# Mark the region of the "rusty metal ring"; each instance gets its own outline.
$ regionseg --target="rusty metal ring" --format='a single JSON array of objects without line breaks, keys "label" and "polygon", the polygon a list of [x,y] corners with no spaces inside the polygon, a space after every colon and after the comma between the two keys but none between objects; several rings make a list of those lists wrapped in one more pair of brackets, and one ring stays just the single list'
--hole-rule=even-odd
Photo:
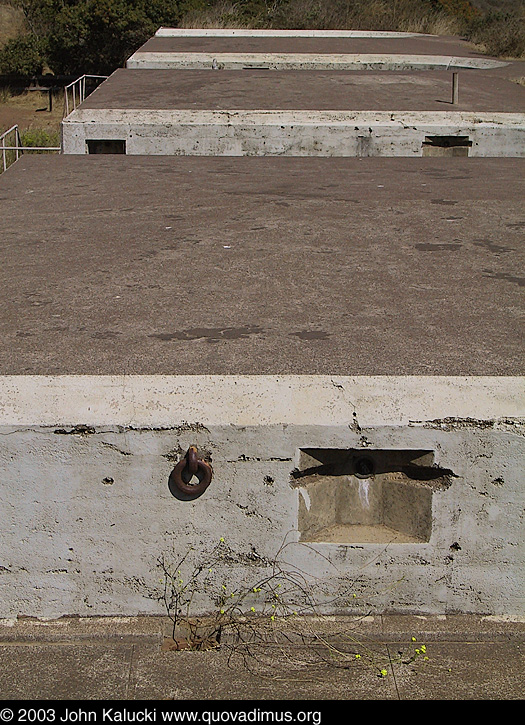
[{"label": "rusty metal ring", "polygon": [[192,476],[197,474],[198,470],[198,461],[197,448],[191,445],[187,452],[186,457],[188,465],[188,470]]},{"label": "rusty metal ring", "polygon": [[170,476],[170,481],[179,492],[189,496],[196,497],[202,494],[211,483],[213,472],[211,465],[204,461],[196,458],[197,469],[193,475],[196,475],[199,480],[199,484],[194,484],[188,483],[183,480],[183,472],[190,469],[190,462],[187,455],[177,463]]}]

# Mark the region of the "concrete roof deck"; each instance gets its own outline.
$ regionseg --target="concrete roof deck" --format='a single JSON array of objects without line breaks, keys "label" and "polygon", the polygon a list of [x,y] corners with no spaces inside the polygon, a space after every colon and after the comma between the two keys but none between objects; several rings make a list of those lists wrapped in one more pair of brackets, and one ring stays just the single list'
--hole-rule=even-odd
[{"label": "concrete roof deck", "polygon": [[306,70],[225,70],[214,72],[208,70],[118,69],[82,103],[81,109],[250,110],[323,110],[434,111],[525,112],[525,87],[502,78],[493,71],[470,70],[460,73],[459,104],[451,105],[451,72],[443,71],[412,72],[334,71]]},{"label": "concrete roof deck", "polygon": [[524,366],[522,317],[525,210],[523,206],[523,159],[368,159],[147,157],[145,156],[25,156],[0,177],[0,195],[4,212],[0,220],[1,374],[169,374],[486,375],[523,375]]},{"label": "concrete roof deck", "polygon": [[282,53],[343,54],[364,53],[368,54],[437,55],[448,55],[462,57],[487,58],[469,44],[454,36],[443,36],[411,34],[401,38],[396,35],[377,37],[339,37],[335,36],[317,37],[286,36],[282,37],[269,35],[241,36],[237,35],[221,36],[204,34],[200,36],[176,36],[166,37],[155,35],[136,51],[161,53],[168,52],[265,53]]}]

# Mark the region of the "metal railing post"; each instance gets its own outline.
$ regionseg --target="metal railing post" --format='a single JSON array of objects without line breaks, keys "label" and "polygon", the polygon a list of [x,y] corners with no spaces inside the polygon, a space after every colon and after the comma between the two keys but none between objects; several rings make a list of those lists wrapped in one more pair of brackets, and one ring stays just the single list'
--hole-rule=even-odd
[{"label": "metal railing post", "polygon": [[453,71],[452,78],[452,99],[451,101],[453,105],[457,105],[459,101],[459,88],[458,73]]}]

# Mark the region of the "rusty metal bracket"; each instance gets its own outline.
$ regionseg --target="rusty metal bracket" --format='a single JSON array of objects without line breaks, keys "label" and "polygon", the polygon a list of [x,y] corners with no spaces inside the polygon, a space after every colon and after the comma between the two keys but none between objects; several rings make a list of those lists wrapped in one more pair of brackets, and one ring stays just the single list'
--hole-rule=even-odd
[{"label": "rusty metal bracket", "polygon": [[[172,486],[181,493],[192,497],[196,497],[200,495],[207,489],[211,482],[213,473],[213,469],[209,463],[199,458],[196,446],[190,446],[184,457],[177,463],[170,476],[170,487]],[[198,478],[198,483],[194,484],[190,483],[193,477]]]}]

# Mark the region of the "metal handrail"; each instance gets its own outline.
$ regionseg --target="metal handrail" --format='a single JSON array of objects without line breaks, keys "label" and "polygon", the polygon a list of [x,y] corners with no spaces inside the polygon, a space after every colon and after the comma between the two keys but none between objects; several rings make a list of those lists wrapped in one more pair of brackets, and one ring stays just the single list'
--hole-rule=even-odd
[{"label": "metal handrail", "polygon": [[[0,150],[2,154],[2,160],[3,172],[13,163],[19,159],[20,155],[27,151],[40,152],[40,151],[57,152],[61,152],[61,147],[23,146],[21,140],[19,129],[17,124],[16,124],[0,135]],[[15,135],[15,145],[6,145],[6,140],[10,133]],[[15,151],[14,158],[8,162],[7,151]]]},{"label": "metal handrail", "polygon": [[[8,168],[6,151],[11,150],[15,150],[15,162],[19,157],[19,150],[21,146],[21,140],[19,131],[17,123],[10,128],[6,131],[1,134],[0,137],[1,144],[0,148],[2,152],[2,156],[3,172]],[[6,140],[7,136],[12,133],[16,134],[15,135],[15,147],[10,147],[6,146]]]},{"label": "metal handrail", "polygon": [[[64,96],[65,108],[64,115],[66,116],[70,114],[69,97],[69,89],[71,89],[72,99],[72,104],[73,106],[71,110],[75,110],[78,105],[83,102],[86,96],[86,78],[102,79],[104,80],[108,78],[108,76],[88,74],[83,75],[64,87]],[[78,91],[75,90],[78,84]],[[77,94],[78,96],[78,103],[77,100]]]},{"label": "metal handrail", "polygon": [[27,151],[60,151],[62,147],[52,147],[30,146],[22,146],[16,145],[18,146],[2,146],[1,148],[6,150],[6,151],[10,150]]}]

